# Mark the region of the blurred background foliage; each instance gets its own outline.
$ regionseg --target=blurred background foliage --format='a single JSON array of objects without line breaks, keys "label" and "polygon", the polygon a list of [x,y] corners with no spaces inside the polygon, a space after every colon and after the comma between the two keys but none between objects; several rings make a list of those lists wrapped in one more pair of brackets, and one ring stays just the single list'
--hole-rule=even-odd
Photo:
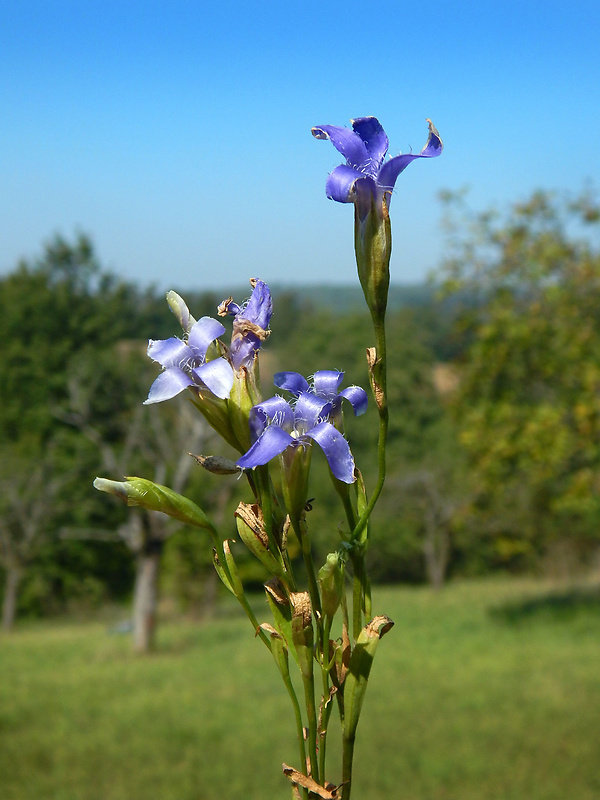
[{"label": "blurred background foliage", "polygon": [[[464,193],[444,195],[448,257],[430,286],[397,288],[391,294],[388,330],[391,422],[387,489],[376,513],[370,555],[373,581],[442,584],[449,575],[482,575],[493,571],[576,572],[598,559],[600,511],[600,207],[593,193],[586,191],[575,197],[540,192],[501,211],[471,214]],[[140,547],[135,545],[127,510],[91,489],[95,475],[139,474],[170,485],[179,479],[184,491],[214,517],[224,537],[233,535],[232,510],[247,494],[243,481],[181,466],[190,446],[186,399],[148,408],[141,404],[158,369],[145,357],[146,340],[180,334],[161,294],[126,283],[102,268],[86,235],[70,240],[55,236],[35,262],[23,262],[0,280],[0,444],[0,580],[4,593],[4,622],[8,628],[17,615],[43,615],[80,611],[109,602],[122,602],[131,595]],[[320,369],[345,369],[345,384],[367,385],[365,348],[372,344],[369,319],[357,288],[309,287],[299,292],[273,286],[275,313],[261,360],[264,396],[271,395],[273,372],[293,369],[308,377]],[[209,614],[219,590],[212,573],[210,548],[201,534],[173,526],[160,531],[160,591],[181,613]],[[313,460],[310,524],[315,549],[322,558],[337,545],[341,514],[320,453]],[[346,430],[358,466],[373,486],[376,416],[372,408],[363,419],[346,414]],[[195,291],[182,292],[195,317],[214,313],[223,296]],[[206,426],[197,431],[198,453],[230,455]],[[260,583],[263,576],[252,560],[237,550],[247,581]],[[231,292],[238,301],[249,295],[249,287]]]}]

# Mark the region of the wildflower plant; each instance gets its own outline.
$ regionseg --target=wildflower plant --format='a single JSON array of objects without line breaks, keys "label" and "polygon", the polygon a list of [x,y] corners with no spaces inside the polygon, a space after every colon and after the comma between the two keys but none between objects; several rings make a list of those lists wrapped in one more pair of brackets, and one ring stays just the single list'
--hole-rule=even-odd
[{"label": "wildflower plant", "polygon": [[[294,798],[350,799],[355,736],[377,643],[394,624],[385,614],[373,615],[365,558],[371,535],[370,517],[385,482],[388,420],[385,325],[391,246],[389,207],[397,176],[415,159],[440,155],[442,140],[429,120],[429,139],[421,153],[396,156],[385,161],[389,139],[374,116],[353,120],[351,129],[327,125],[311,129],[317,139],[329,139],[345,159],[327,178],[326,193],[331,199],[355,205],[355,249],[359,277],[373,323],[375,345],[367,348],[367,369],[371,391],[379,415],[378,474],[374,487],[368,491],[344,433],[344,408],[362,416],[368,405],[367,393],[359,386],[342,387],[344,374],[335,370],[316,371],[310,380],[295,372],[278,372],[274,378],[275,386],[286,395],[263,398],[259,372],[260,348],[268,336],[273,304],[268,285],[253,278],[250,300],[239,306],[230,296],[218,306],[218,315],[234,317],[231,342],[223,342],[224,325],[208,316],[196,321],[180,296],[170,291],[166,300],[182,326],[182,336],[148,343],[148,355],[164,368],[150,388],[146,403],[162,402],[186,390],[193,404],[220,436],[240,454],[236,461],[220,456],[196,456],[197,461],[218,479],[238,473],[247,478],[251,503],[240,503],[235,513],[236,533],[269,574],[264,593],[273,618],[259,623],[247,599],[228,538],[223,538],[206,513],[190,500],[148,480],[132,477],[120,482],[97,477],[95,488],[114,494],[129,505],[158,510],[209,533],[213,546],[214,565],[223,584],[240,602],[257,637],[271,653],[291,700],[298,745],[297,766],[282,765]],[[312,451],[316,443],[323,452],[346,519],[344,530],[331,536],[332,549],[321,567],[314,561],[307,515]],[[341,722],[342,774],[331,781],[326,762],[329,721],[334,708]],[[302,554],[301,564],[294,563],[287,545],[290,530],[296,535]],[[303,692],[299,697],[290,672],[298,669]],[[339,614],[341,637],[332,640],[332,625]]]}]

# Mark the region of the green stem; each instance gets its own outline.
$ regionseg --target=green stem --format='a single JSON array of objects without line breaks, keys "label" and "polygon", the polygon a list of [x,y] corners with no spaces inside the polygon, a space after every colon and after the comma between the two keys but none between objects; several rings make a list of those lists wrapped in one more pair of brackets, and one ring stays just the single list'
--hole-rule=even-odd
[{"label": "green stem", "polygon": [[320,648],[320,644],[322,637],[322,617],[320,596],[312,556],[310,541],[306,525],[301,522],[298,518],[293,518],[291,521],[293,529],[300,543],[308,581],[308,588],[314,617],[316,621],[318,636],[317,647]]},{"label": "green stem", "polygon": [[244,594],[242,597],[238,597],[238,600],[252,624],[256,634],[268,648],[271,652],[271,645],[268,637],[260,627],[258,622]]},{"label": "green stem", "polygon": [[260,506],[262,510],[264,523],[269,543],[269,548],[276,557],[281,553],[275,537],[274,532],[272,508],[272,499],[270,475],[268,465],[256,467],[258,475],[258,485],[260,497]]},{"label": "green stem", "polygon": [[321,670],[323,686],[323,706],[321,714],[321,728],[319,732],[319,768],[322,784],[325,784],[326,743],[328,724],[332,706],[332,702],[329,696],[329,642],[332,620],[329,616],[326,616],[324,621],[323,630],[323,644],[321,652]]},{"label": "green stem", "polygon": [[353,624],[352,630],[354,641],[357,639],[363,626],[363,614],[362,616],[364,589],[364,555],[357,555],[352,558],[353,570],[353,616],[352,620]]},{"label": "green stem", "polygon": [[376,343],[376,350],[377,362],[373,368],[373,376],[381,390],[380,400],[377,404],[379,419],[378,452],[378,480],[367,507],[358,522],[352,533],[352,539],[357,540],[360,536],[363,541],[367,538],[362,535],[366,528],[368,520],[375,506],[383,488],[386,476],[386,450],[389,419],[389,412],[387,398],[387,351],[384,314],[381,318],[373,317],[373,321]]},{"label": "green stem", "polygon": [[[302,676],[308,725],[308,749],[311,772],[311,776],[318,784],[319,780],[319,766],[317,756],[317,718],[314,689],[314,677],[311,670],[311,677]],[[303,762],[303,767],[306,762]]]},{"label": "green stem", "polygon": [[288,672],[287,676],[282,675],[285,685],[291,700],[294,712],[299,748],[300,768],[303,772],[306,767],[306,755],[304,735],[304,729],[299,702],[290,677]]},{"label": "green stem", "polygon": [[353,736],[350,738],[344,738],[343,743],[342,783],[342,789],[341,800],[349,800],[351,792],[352,780],[352,772],[355,741],[355,737]]}]

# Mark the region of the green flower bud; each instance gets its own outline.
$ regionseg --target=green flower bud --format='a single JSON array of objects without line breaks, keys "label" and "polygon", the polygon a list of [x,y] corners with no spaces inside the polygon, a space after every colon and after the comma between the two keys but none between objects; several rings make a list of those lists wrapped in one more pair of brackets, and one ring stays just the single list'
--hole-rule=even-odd
[{"label": "green flower bud", "polygon": [[164,486],[142,478],[134,477],[127,477],[125,481],[115,481],[103,478],[97,477],[93,484],[98,490],[113,494],[123,501],[127,506],[136,506],[155,511],[160,511],[187,524],[213,531],[214,527],[204,512],[197,505],[187,498]]},{"label": "green flower bud", "polygon": [[384,615],[375,617],[363,628],[358,637],[348,665],[348,671],[343,686],[344,708],[343,737],[350,741],[354,740],[357,726],[372,664],[379,641],[391,628],[394,624],[390,618]]},{"label": "green flower bud", "polygon": [[318,578],[321,590],[322,604],[322,612],[328,617],[333,618],[340,604],[344,590],[344,557],[338,552],[328,554],[325,564],[320,569],[318,573]]},{"label": "green flower bud", "polygon": [[303,517],[308,494],[308,484],[312,447],[303,445],[296,447],[288,447],[280,456],[282,468],[282,489],[287,512],[292,519],[299,519]]},{"label": "green flower bud", "polygon": [[216,548],[213,548],[213,564],[218,575],[224,585],[238,600],[242,601],[244,594],[243,586],[230,548],[229,539],[222,542],[223,557],[223,561],[220,560],[219,555]]},{"label": "green flower bud", "polygon": [[371,209],[361,221],[358,205],[355,205],[355,249],[359,278],[368,307],[374,320],[382,321],[385,315],[389,288],[389,266],[392,243],[390,219],[385,196],[378,205],[374,195],[371,195]]},{"label": "green flower bud", "polygon": [[249,369],[245,366],[241,366],[238,370],[234,370],[234,380],[228,403],[228,413],[229,423],[238,441],[241,452],[246,452],[251,446],[249,419],[249,414],[252,407],[261,401],[260,392],[257,384],[258,366],[258,356],[254,358],[254,367]]},{"label": "green flower bud", "polygon": [[189,311],[189,310],[184,300],[174,291],[170,290],[166,295],[167,302],[171,310],[178,320],[185,334],[187,335],[196,321]]}]

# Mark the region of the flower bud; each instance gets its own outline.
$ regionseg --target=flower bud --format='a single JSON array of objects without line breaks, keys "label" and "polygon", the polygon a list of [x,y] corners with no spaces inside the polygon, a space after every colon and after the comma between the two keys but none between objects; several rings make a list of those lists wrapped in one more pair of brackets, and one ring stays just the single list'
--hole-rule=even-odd
[{"label": "flower bud", "polygon": [[344,590],[344,560],[339,552],[328,553],[325,564],[321,567],[318,573],[318,578],[321,590],[322,608],[323,614],[333,619],[340,604]]},{"label": "flower bud", "polygon": [[174,291],[170,290],[166,295],[167,302],[171,310],[178,320],[186,336],[196,321],[189,311],[189,310],[184,300]]},{"label": "flower bud", "polygon": [[345,740],[354,740],[357,726],[372,664],[379,641],[391,628],[394,624],[390,618],[384,615],[379,615],[374,618],[361,630],[350,658],[348,672],[345,679],[343,691],[344,703],[344,711],[343,734]]},{"label": "flower bud", "polygon": [[261,508],[256,504],[240,503],[235,512],[237,529],[241,539],[248,548],[268,570],[273,575],[285,579],[285,571],[281,563],[269,548],[269,543]]},{"label": "flower bud", "polygon": [[218,456],[206,456],[189,453],[190,456],[195,459],[198,464],[212,474],[223,475],[240,473],[240,469],[232,460]]},{"label": "flower bud", "polygon": [[292,605],[284,583],[275,577],[264,584],[267,600],[272,613],[278,631],[282,635],[296,662],[298,662],[298,657],[293,643],[292,630]]},{"label": "flower bud", "polygon": [[166,487],[148,480],[136,477],[127,477],[125,481],[119,482],[103,478],[97,477],[93,484],[96,489],[118,496],[127,506],[136,506],[155,511],[160,511],[185,523],[209,530],[214,532],[214,527],[204,512],[197,505],[187,498]]},{"label": "flower bud", "polygon": [[288,447],[280,456],[282,468],[282,489],[286,508],[289,515],[292,519],[299,519],[303,516],[308,494],[308,483],[312,450],[310,446],[303,445],[295,447]]},{"label": "flower bud", "polygon": [[292,606],[292,638],[298,657],[301,672],[305,679],[310,680],[313,673],[313,640],[312,611],[310,599],[308,592],[297,592],[290,595]]},{"label": "flower bud", "polygon": [[289,679],[288,650],[285,641],[279,632],[268,623],[262,623],[259,627],[268,637],[272,654],[280,672],[285,679]]},{"label": "flower bud", "polygon": [[229,423],[238,441],[241,452],[246,452],[251,445],[249,418],[250,411],[253,406],[260,402],[260,392],[256,382],[256,377],[258,370],[257,364],[256,369],[243,366],[234,371],[234,379],[228,405],[228,415]]},{"label": "flower bud", "polygon": [[[359,278],[368,307],[374,320],[382,321],[386,311],[390,279],[389,270],[392,243],[390,218],[385,197],[378,203],[376,198],[368,187],[362,187],[361,182],[357,182],[356,191],[366,193],[361,203],[357,202],[355,206],[355,249]],[[364,203],[368,203],[368,213],[364,214]]]},{"label": "flower bud", "polygon": [[230,547],[230,540],[226,540],[222,542],[223,558],[222,562],[216,549],[217,548],[213,548],[213,564],[218,575],[224,585],[238,600],[242,599],[244,594],[243,587]]}]

